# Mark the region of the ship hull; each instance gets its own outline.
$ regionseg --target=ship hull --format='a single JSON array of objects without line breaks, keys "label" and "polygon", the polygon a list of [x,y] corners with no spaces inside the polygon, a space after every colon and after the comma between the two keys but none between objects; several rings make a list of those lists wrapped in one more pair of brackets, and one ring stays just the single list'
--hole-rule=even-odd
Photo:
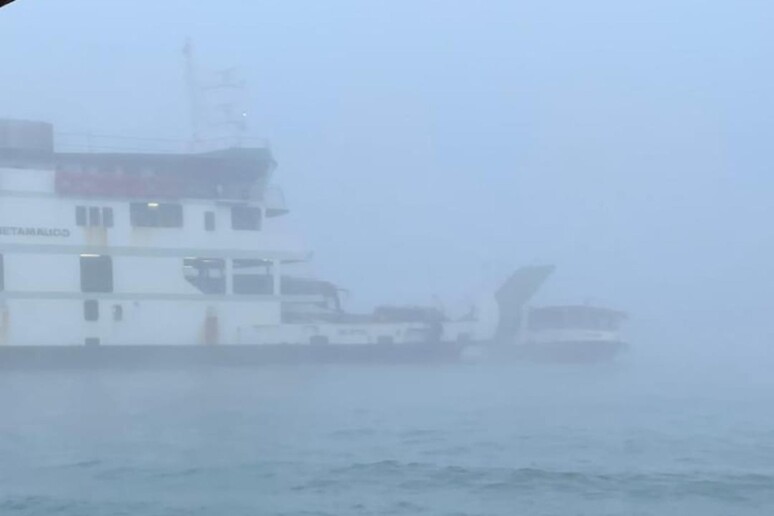
[{"label": "ship hull", "polygon": [[175,346],[10,346],[0,347],[0,369],[87,369],[91,368],[140,369],[205,367],[258,367],[271,365],[318,364],[425,364],[454,362],[459,360],[461,347],[456,343],[439,342],[408,345],[369,344],[357,345],[346,344],[304,345]]},{"label": "ship hull", "polygon": [[627,348],[626,342],[618,341],[567,341],[549,342],[520,345],[516,352],[518,358],[528,361],[546,363],[595,363],[613,360]]}]

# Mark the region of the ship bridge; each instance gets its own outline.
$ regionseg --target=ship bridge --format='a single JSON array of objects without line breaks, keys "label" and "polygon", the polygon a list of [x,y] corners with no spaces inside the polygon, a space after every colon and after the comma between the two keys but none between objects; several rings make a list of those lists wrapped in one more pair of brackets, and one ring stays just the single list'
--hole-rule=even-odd
[{"label": "ship bridge", "polygon": [[[303,241],[280,220],[287,211],[281,190],[269,184],[277,164],[268,146],[235,147],[195,152],[132,152],[116,149],[62,151],[55,147],[53,126],[41,122],[0,120],[0,321],[5,307],[14,325],[0,325],[0,346],[4,327],[10,343],[58,343],[56,332],[39,332],[34,319],[36,306],[56,306],[57,328],[72,326],[68,342],[131,344],[136,341],[174,344],[188,342],[240,342],[241,334],[254,325],[279,324],[285,311],[330,304],[332,290],[308,275],[306,265],[311,255]],[[199,321],[192,327],[142,335],[143,328],[163,328],[162,314],[177,314],[177,320]],[[112,317],[101,315],[100,308],[111,311]]]},{"label": "ship bridge", "polygon": [[[197,199],[228,200],[241,202],[259,200],[264,197],[276,163],[268,146],[248,148],[229,148],[197,153],[169,152],[56,152],[54,146],[53,127],[47,123],[24,121],[0,120],[0,167],[16,169],[42,169],[55,171],[53,192],[60,196],[116,198]],[[280,207],[274,205],[270,215],[285,213]]]}]

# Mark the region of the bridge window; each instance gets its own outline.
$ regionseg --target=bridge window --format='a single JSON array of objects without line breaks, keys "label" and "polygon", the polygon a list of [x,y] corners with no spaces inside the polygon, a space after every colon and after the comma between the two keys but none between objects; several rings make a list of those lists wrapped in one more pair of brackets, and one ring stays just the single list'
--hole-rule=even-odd
[{"label": "bridge window", "polygon": [[88,211],[89,211],[89,226],[101,226],[101,215],[100,208],[96,207],[90,207]]},{"label": "bridge window", "polygon": [[261,229],[262,221],[262,217],[260,208],[248,206],[233,206],[231,212],[231,217],[232,229],[237,230],[243,230],[258,231]]},{"label": "bridge window", "polygon": [[207,211],[204,215],[204,226],[206,231],[215,231],[215,213],[211,211]]},{"label": "bridge window", "polygon": [[254,259],[235,259],[233,262],[233,290],[234,294],[247,295],[270,295],[274,294],[273,264],[270,260]]},{"label": "bridge window", "polygon": [[87,226],[87,212],[86,207],[82,206],[76,206],[76,226]]},{"label": "bridge window", "polygon": [[114,217],[113,208],[109,207],[102,207],[102,222],[104,227],[113,227],[114,223]]},{"label": "bridge window", "polygon": [[217,295],[218,294],[225,294],[226,288],[225,263],[225,259],[197,258],[184,258],[183,269],[185,279],[200,291],[205,294]]},{"label": "bridge window", "polygon": [[113,208],[109,207],[98,207],[76,206],[76,225],[82,227],[113,227],[114,220],[113,213]]},{"label": "bridge window", "polygon": [[98,255],[81,255],[80,260],[81,284],[81,291],[87,293],[109,293],[113,291],[113,272],[112,259],[110,256]]},{"label": "bridge window", "polygon": [[0,292],[4,290],[4,259],[2,254],[0,254]]},{"label": "bridge window", "polygon": [[131,203],[130,208],[130,212],[131,222],[134,227],[153,227],[170,228],[183,226],[183,214],[182,205],[174,203],[161,203],[149,202],[147,203]]}]

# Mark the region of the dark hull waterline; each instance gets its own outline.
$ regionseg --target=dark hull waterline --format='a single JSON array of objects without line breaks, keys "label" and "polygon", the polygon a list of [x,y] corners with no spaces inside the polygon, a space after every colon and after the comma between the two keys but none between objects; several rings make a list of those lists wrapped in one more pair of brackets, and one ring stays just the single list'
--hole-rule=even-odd
[{"label": "dark hull waterline", "polygon": [[626,349],[627,345],[623,342],[617,341],[568,341],[566,342],[552,342],[521,346],[517,348],[516,355],[519,359],[536,362],[547,363],[587,363],[606,362],[612,360]]},{"label": "dark hull waterline", "polygon": [[215,367],[255,367],[288,364],[423,364],[453,362],[459,359],[461,347],[459,343],[435,343],[404,345],[393,344],[365,345],[251,345],[229,346],[161,346],[149,345],[125,346],[0,346],[0,369],[29,369],[128,368],[133,369]]}]

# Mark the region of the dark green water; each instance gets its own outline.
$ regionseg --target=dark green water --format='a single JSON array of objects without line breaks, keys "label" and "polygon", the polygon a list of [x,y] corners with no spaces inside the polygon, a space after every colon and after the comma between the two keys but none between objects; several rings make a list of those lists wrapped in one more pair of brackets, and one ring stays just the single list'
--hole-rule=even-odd
[{"label": "dark green water", "polygon": [[764,368],[756,374],[719,368],[701,375],[689,369],[623,364],[589,367],[473,366],[426,367],[284,368],[257,370],[202,370],[186,372],[118,372],[4,373],[0,380],[0,515],[104,515],[497,515],[768,515],[774,508],[774,383]]}]

